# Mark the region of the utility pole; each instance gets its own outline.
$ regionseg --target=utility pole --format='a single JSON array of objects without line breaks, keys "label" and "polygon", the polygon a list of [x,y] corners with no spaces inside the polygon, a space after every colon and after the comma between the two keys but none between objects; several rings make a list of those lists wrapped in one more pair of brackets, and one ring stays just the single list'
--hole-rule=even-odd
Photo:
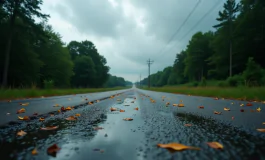
[{"label": "utility pole", "polygon": [[139,83],[141,89],[141,73],[140,75],[140,82]]},{"label": "utility pole", "polygon": [[148,79],[148,86],[150,89],[150,65],[155,61],[151,61],[149,57],[149,60],[147,62],[149,70],[148,74],[149,72],[148,76],[149,74]]}]

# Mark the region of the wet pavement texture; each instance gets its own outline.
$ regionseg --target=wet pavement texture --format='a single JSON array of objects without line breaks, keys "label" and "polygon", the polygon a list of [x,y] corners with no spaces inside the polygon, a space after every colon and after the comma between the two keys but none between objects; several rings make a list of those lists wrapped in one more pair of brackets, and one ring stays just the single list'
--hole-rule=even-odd
[{"label": "wet pavement texture", "polygon": [[[109,98],[99,101],[95,101],[90,105],[77,105],[72,110],[64,112],[54,112],[52,117],[50,114],[44,114],[40,117],[45,117],[45,121],[39,122],[39,116],[35,117],[31,117],[31,121],[23,121],[2,126],[0,130],[1,146],[0,144],[1,159],[34,159],[38,160],[47,159],[92,159],[139,160],[145,159],[149,160],[192,159],[201,159],[205,160],[222,159],[245,160],[265,159],[265,134],[256,130],[258,128],[265,128],[262,124],[265,120],[264,110],[264,104],[252,102],[253,106],[249,107],[239,105],[242,103],[246,104],[248,102],[225,100],[214,100],[210,98],[180,95],[166,93],[146,91],[137,89],[132,89],[120,94],[116,94],[114,98]],[[202,150],[187,150],[174,152],[170,152],[166,149],[157,147],[157,143],[170,143],[172,142],[180,143],[185,145],[198,147]],[[212,149],[205,142],[219,141],[224,146],[223,150]],[[47,154],[47,148],[56,143],[60,149],[56,154],[51,155]],[[47,126],[59,126],[58,129],[45,131],[39,128]],[[69,121],[64,118],[80,114],[77,120]],[[16,135],[19,130],[24,130],[27,134],[21,137]],[[172,105],[174,103],[179,103],[181,99],[185,107],[177,107]],[[251,109],[255,110],[258,107],[262,108],[260,112],[250,112]],[[214,110],[221,111],[221,115],[212,114]],[[38,152],[37,156],[31,153],[35,147]],[[229,107],[232,111],[224,111],[223,107]],[[111,111],[110,107],[117,108],[117,111]],[[125,121],[124,118],[132,118],[132,121]],[[198,109],[202,104],[206,108]],[[241,108],[245,108],[245,112],[240,112]],[[150,98],[157,102],[151,103]],[[134,110],[137,106],[140,110]],[[231,116],[234,116],[234,120],[231,120]],[[191,126],[185,126],[185,124],[191,124]],[[126,112],[119,112],[120,109]],[[170,105],[165,105],[168,101]]]}]

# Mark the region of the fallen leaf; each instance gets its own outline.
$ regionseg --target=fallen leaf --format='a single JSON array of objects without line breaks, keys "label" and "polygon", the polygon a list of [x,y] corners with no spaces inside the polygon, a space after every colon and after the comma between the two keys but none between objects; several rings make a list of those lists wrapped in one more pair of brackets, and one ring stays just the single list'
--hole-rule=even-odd
[{"label": "fallen leaf", "polygon": [[133,109],[138,110],[140,109],[137,107]]},{"label": "fallen leaf", "polygon": [[34,148],[31,153],[33,154],[31,155],[37,155],[38,153],[36,148]]},{"label": "fallen leaf", "polygon": [[42,121],[46,120],[42,117],[38,119],[40,120],[38,121]]},{"label": "fallen leaf", "polygon": [[54,130],[58,128],[60,126],[50,126],[46,127],[41,127],[40,130]]},{"label": "fallen leaf", "polygon": [[23,136],[27,134],[27,133],[22,130],[18,131],[20,132],[17,132],[18,137],[19,136]]},{"label": "fallen leaf", "polygon": [[91,105],[94,103],[92,102],[87,103],[90,105]]},{"label": "fallen leaf", "polygon": [[218,100],[220,98],[216,97],[215,96],[214,100]]},{"label": "fallen leaf", "polygon": [[62,111],[60,110],[56,110],[60,113]]},{"label": "fallen leaf", "polygon": [[6,113],[6,115],[10,115],[10,113]]},{"label": "fallen leaf", "polygon": [[78,117],[82,115],[78,113],[74,115]]},{"label": "fallen leaf", "polygon": [[241,105],[240,103],[240,106],[244,106],[243,102]]},{"label": "fallen leaf", "polygon": [[111,113],[113,111],[117,111],[117,108],[115,108],[111,107],[110,109]]},{"label": "fallen leaf", "polygon": [[192,126],[192,124],[186,124],[183,126]]},{"label": "fallen leaf", "polygon": [[214,114],[217,114],[219,115],[223,112],[220,112],[214,111]]},{"label": "fallen leaf", "polygon": [[207,142],[208,145],[213,148],[218,149],[223,149],[223,145],[218,142]]},{"label": "fallen leaf", "polygon": [[185,104],[182,103],[178,104],[178,107],[184,107],[184,105]]},{"label": "fallen leaf", "polygon": [[9,102],[13,102],[10,100],[6,101]]},{"label": "fallen leaf", "polygon": [[132,121],[134,119],[130,118],[125,118],[122,120],[128,121]]},{"label": "fallen leaf", "polygon": [[265,125],[265,122],[261,123],[264,125]]},{"label": "fallen leaf", "polygon": [[204,106],[200,106],[197,108],[201,109],[204,109]]},{"label": "fallen leaf", "polygon": [[169,101],[168,103],[167,101],[166,105],[170,105]]},{"label": "fallen leaf", "polygon": [[258,113],[259,112],[261,111],[261,110],[260,106],[259,108],[256,109]]},{"label": "fallen leaf", "polygon": [[17,110],[17,114],[24,113],[25,113],[25,109],[24,108],[20,108],[22,109]]},{"label": "fallen leaf", "polygon": [[125,112],[125,110],[121,110],[120,108],[120,112]]},{"label": "fallen leaf", "polygon": [[234,120],[234,116],[232,116],[232,120]]},{"label": "fallen leaf", "polygon": [[66,120],[77,120],[77,118],[73,116],[69,116],[71,117],[66,118]]},{"label": "fallen leaf", "polygon": [[178,104],[173,104],[173,106],[178,106]]},{"label": "fallen leaf", "polygon": [[50,116],[54,116],[54,114],[50,114]]},{"label": "fallen leaf", "polygon": [[246,106],[254,106],[250,103],[247,103]]},{"label": "fallen leaf", "polygon": [[20,103],[20,105],[24,106],[28,106],[30,104],[28,103]]},{"label": "fallen leaf", "polygon": [[47,153],[51,155],[53,155],[57,153],[60,149],[57,145],[58,144],[55,144],[53,145],[48,148],[47,149]]},{"label": "fallen leaf", "polygon": [[255,110],[254,109],[250,109],[250,112],[255,112]]},{"label": "fallen leaf", "polygon": [[230,108],[226,108],[225,106],[224,110],[226,111],[230,111]]},{"label": "fallen leaf", "polygon": [[265,129],[257,129],[257,131],[261,132],[265,132]]},{"label": "fallen leaf", "polygon": [[97,100],[97,103],[101,101],[99,100]]},{"label": "fallen leaf", "polygon": [[31,119],[27,116],[22,117],[18,116],[18,119],[21,120],[29,120]]},{"label": "fallen leaf", "polygon": [[61,107],[61,111],[65,111],[65,108],[63,107]]},{"label": "fallen leaf", "polygon": [[244,112],[244,109],[239,110],[242,112]]},{"label": "fallen leaf", "polygon": [[94,130],[101,130],[105,128],[99,127],[95,127]]},{"label": "fallen leaf", "polygon": [[65,107],[65,110],[72,110],[72,109],[69,105],[66,109]]},{"label": "fallen leaf", "polygon": [[37,116],[38,114],[39,113],[35,112],[34,111],[33,116]]},{"label": "fallen leaf", "polygon": [[60,107],[60,105],[58,104],[56,104],[52,107]]},{"label": "fallen leaf", "polygon": [[161,148],[172,149],[178,151],[189,149],[198,150],[200,150],[200,148],[190,146],[182,145],[184,144],[174,143],[171,143],[167,144],[157,144],[157,146]]}]

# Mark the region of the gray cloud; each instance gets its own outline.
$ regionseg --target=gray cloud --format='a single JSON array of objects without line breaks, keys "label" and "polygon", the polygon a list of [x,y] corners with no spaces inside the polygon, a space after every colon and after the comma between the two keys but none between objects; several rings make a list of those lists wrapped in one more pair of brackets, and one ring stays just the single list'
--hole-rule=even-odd
[{"label": "gray cloud", "polygon": [[[55,13],[59,14],[62,19],[76,28],[75,37],[80,37],[78,40],[85,38],[94,42],[101,54],[105,56],[111,69],[111,74],[125,76],[126,79],[134,81],[139,79],[139,74],[142,73],[142,77],[147,76],[147,67],[146,60],[150,58],[155,61],[150,71],[153,73],[164,69],[164,67],[172,65],[177,53],[184,49],[192,35],[198,31],[209,31],[216,22],[216,18],[219,10],[222,10],[222,3],[210,14],[191,32],[183,40],[182,38],[200,18],[221,0],[202,0],[197,9],[170,44],[167,44],[168,41],[177,30],[199,0],[118,0],[114,0],[118,5],[114,7],[106,0],[59,0],[59,2],[53,5],[53,9],[49,10],[52,18]],[[57,30],[64,37],[71,37],[72,32]]]}]

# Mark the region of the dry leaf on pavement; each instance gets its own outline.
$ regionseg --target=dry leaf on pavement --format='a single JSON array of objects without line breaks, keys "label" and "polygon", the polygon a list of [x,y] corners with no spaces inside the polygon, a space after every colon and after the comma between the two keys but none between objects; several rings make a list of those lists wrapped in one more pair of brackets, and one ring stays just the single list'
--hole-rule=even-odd
[{"label": "dry leaf on pavement", "polygon": [[199,150],[201,149],[197,147],[187,146],[182,144],[176,143],[170,143],[166,144],[157,144],[157,146],[162,148],[171,149],[178,151],[189,149],[198,150]]},{"label": "dry leaf on pavement", "polygon": [[223,149],[223,145],[218,142],[207,142],[208,145],[213,148],[218,149]]}]

